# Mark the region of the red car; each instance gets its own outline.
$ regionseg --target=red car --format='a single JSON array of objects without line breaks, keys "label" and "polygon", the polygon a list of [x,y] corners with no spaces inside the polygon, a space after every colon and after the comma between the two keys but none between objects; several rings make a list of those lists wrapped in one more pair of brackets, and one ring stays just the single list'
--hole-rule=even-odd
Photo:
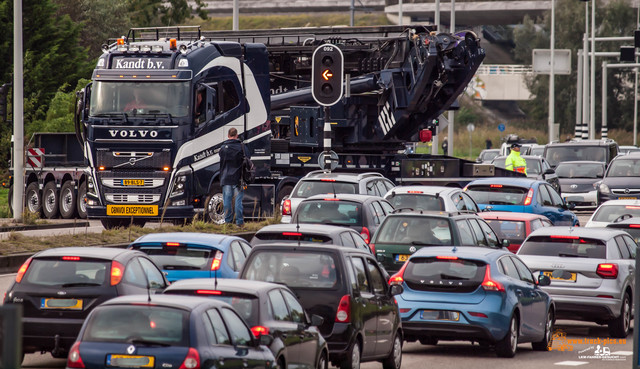
[{"label": "red car", "polygon": [[522,243],[531,232],[539,228],[553,226],[552,222],[546,217],[542,215],[529,213],[507,212],[481,212],[477,214],[486,221],[498,235],[501,239],[510,241],[508,248],[511,252],[516,253]]}]

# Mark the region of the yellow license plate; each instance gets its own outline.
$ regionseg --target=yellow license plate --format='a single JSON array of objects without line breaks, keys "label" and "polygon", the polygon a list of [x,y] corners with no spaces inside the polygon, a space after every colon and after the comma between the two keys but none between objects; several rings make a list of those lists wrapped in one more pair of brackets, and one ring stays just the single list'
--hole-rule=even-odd
[{"label": "yellow license plate", "polygon": [[122,355],[112,354],[107,356],[107,366],[117,367],[136,368],[154,368],[154,357],[150,356],[134,355]]},{"label": "yellow license plate", "polygon": [[82,310],[83,306],[83,300],[79,299],[67,299],[45,298],[41,298],[41,309],[59,309],[78,310]]},{"label": "yellow license plate", "polygon": [[634,200],[638,198],[634,197],[618,197],[618,199],[627,200]]},{"label": "yellow license plate", "polygon": [[409,255],[401,254],[397,254],[399,255],[396,255],[396,261],[404,262],[405,261],[411,256]]},{"label": "yellow license plate", "polygon": [[552,271],[545,271],[542,273],[546,276],[548,276],[551,280],[555,280],[570,281],[575,282],[576,280],[576,273],[570,273],[570,277],[569,278],[565,278],[568,276],[564,275],[561,277],[554,277]]},{"label": "yellow license plate", "polygon": [[110,216],[158,216],[158,205],[107,205],[107,215]]},{"label": "yellow license plate", "polygon": [[145,180],[143,179],[123,179],[122,181],[122,185],[125,186],[144,186],[145,184]]}]

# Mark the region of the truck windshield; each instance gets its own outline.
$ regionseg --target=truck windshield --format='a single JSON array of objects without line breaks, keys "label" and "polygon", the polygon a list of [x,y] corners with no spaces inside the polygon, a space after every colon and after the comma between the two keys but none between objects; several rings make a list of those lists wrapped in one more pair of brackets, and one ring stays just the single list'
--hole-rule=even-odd
[{"label": "truck windshield", "polygon": [[102,116],[126,113],[130,116],[142,115],[169,114],[173,117],[184,117],[190,115],[189,82],[126,82],[96,81],[93,86],[91,98],[90,116]]}]

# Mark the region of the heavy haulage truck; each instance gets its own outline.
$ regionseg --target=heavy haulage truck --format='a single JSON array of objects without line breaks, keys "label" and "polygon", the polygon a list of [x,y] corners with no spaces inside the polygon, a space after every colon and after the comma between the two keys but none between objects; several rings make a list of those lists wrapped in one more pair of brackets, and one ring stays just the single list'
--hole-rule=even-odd
[{"label": "heavy haulage truck", "polygon": [[[485,56],[478,37],[472,32],[436,33],[428,26],[386,26],[380,27],[305,28],[262,31],[206,32],[197,27],[132,28],[127,35],[104,45],[90,84],[78,93],[76,133],[83,146],[88,166],[78,186],[86,185],[88,219],[100,219],[106,228],[161,219],[188,219],[200,214],[216,222],[223,222],[218,151],[230,128],[237,127],[257,169],[257,180],[244,193],[245,218],[260,218],[273,215],[275,207],[302,175],[320,167],[319,155],[329,149],[337,154],[336,171],[378,171],[399,183],[423,183],[448,175],[469,178],[483,171],[473,170],[474,163],[452,157],[402,154],[405,141],[417,141],[421,131],[437,129],[433,119],[451,107],[467,85]],[[317,47],[326,44],[337,46],[344,56],[345,95],[327,110],[331,131],[331,148],[324,147],[325,108],[314,101],[311,91],[312,56]],[[496,176],[507,172],[495,169]]]}]

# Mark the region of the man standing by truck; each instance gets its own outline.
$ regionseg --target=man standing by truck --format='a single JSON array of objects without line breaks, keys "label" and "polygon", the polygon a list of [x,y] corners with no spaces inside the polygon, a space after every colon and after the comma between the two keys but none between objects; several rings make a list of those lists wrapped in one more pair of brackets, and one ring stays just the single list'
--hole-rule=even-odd
[{"label": "man standing by truck", "polygon": [[505,161],[505,169],[510,170],[525,174],[526,176],[526,160],[521,157],[520,153],[521,149],[521,145],[518,143],[513,143],[511,146],[511,150]]},{"label": "man standing by truck", "polygon": [[[219,152],[220,158],[220,183],[222,187],[223,195],[223,203],[225,218],[225,223],[232,224],[235,215],[236,224],[241,228],[244,224],[242,202],[244,194],[244,190],[241,185],[242,164],[243,157],[247,154],[243,152],[243,146],[238,137],[238,133],[236,128],[230,128],[228,132],[228,140],[224,141]],[[235,199],[234,205],[232,205],[234,195]]]}]

